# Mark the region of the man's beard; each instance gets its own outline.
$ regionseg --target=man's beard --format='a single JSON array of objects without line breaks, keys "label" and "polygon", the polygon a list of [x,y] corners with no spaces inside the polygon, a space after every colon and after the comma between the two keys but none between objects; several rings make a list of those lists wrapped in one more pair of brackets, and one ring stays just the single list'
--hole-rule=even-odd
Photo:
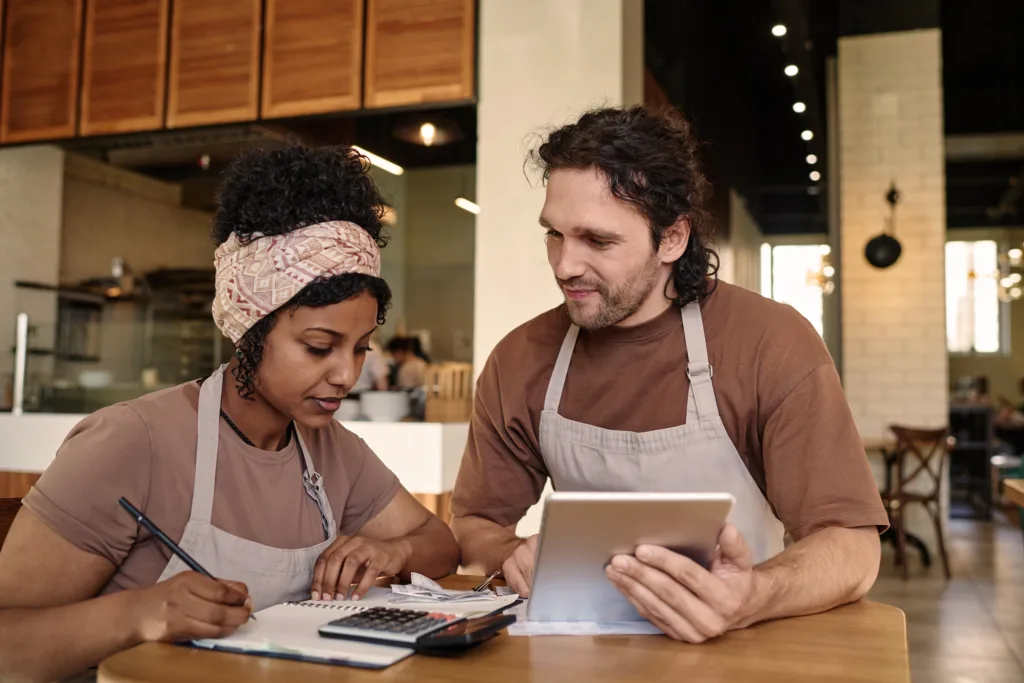
[{"label": "man's beard", "polygon": [[617,324],[635,313],[644,303],[655,287],[660,262],[655,255],[630,277],[624,284],[612,290],[604,281],[576,278],[569,280],[558,280],[560,285],[572,289],[592,289],[599,295],[600,301],[596,310],[590,310],[589,302],[575,301],[566,296],[567,311],[572,322],[580,328],[588,330],[597,330]]}]

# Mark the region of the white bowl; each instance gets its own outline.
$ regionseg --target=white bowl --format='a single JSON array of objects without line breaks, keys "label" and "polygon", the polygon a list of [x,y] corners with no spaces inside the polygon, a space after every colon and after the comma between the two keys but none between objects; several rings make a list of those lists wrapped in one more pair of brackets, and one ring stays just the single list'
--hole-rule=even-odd
[{"label": "white bowl", "polygon": [[380,422],[395,422],[400,421],[409,415],[410,407],[409,395],[405,392],[374,391],[360,393],[362,414],[371,421]]},{"label": "white bowl", "polygon": [[94,389],[104,388],[110,386],[113,380],[113,375],[111,371],[95,370],[81,372],[78,378],[79,383],[83,388]]},{"label": "white bowl", "polygon": [[339,409],[335,412],[335,418],[339,421],[354,421],[360,418],[361,412],[361,404],[359,399],[342,399]]}]

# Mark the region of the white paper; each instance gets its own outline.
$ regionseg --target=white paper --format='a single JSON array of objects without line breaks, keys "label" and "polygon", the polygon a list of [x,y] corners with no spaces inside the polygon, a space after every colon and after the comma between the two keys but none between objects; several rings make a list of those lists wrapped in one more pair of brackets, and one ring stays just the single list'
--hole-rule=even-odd
[{"label": "white paper", "polygon": [[427,577],[416,573],[411,573],[411,584],[392,584],[391,590],[395,597],[390,601],[394,603],[423,602],[432,602],[443,603],[447,606],[453,603],[464,603],[468,602],[479,603],[488,602],[492,603],[499,602],[504,598],[490,589],[478,592],[470,590],[454,590],[446,589]]},{"label": "white paper", "polygon": [[661,635],[662,631],[647,621],[613,622],[539,622],[527,620],[527,609],[528,601],[524,601],[508,612],[517,616],[517,621],[508,627],[507,631],[509,636],[533,636],[556,635],[591,636],[604,635]]},{"label": "white paper", "polygon": [[440,612],[471,618],[488,615],[509,606],[518,600],[518,596],[514,594],[500,597],[492,593],[490,598],[482,601],[441,601],[413,596],[397,595],[387,588],[372,587],[360,601],[350,601],[343,603],[366,607],[391,607],[417,611]]}]

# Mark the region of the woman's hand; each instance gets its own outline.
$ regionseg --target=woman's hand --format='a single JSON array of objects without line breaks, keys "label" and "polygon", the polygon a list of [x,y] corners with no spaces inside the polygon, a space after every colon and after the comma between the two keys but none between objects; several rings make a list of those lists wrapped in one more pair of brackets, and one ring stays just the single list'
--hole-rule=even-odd
[{"label": "woman's hand", "polygon": [[252,609],[252,602],[246,586],[242,583],[213,579],[194,572],[185,572],[137,592],[137,599],[132,602],[136,606],[138,638],[143,641],[179,642],[202,638],[219,638],[230,634],[249,619]]},{"label": "woman's hand", "polygon": [[311,599],[318,600],[347,599],[350,585],[359,577],[359,583],[352,592],[351,599],[357,600],[362,598],[380,575],[398,575],[408,561],[411,551],[409,542],[401,538],[388,541],[378,541],[359,536],[341,536],[319,556],[315,564],[311,589]]}]

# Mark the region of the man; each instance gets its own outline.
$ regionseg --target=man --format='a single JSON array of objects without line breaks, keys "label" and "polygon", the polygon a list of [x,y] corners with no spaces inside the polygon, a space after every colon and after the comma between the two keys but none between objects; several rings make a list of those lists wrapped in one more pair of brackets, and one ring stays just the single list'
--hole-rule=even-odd
[{"label": "man", "polygon": [[[709,187],[698,163],[696,142],[687,123],[675,114],[635,108],[597,110],[554,132],[531,156],[546,180],[546,199],[541,215],[549,260],[566,302],[513,331],[496,347],[481,374],[467,449],[452,498],[453,529],[462,547],[463,564],[486,573],[499,569],[518,592],[528,596],[537,538],[518,539],[514,526],[540,495],[549,476],[557,490],[728,491],[737,502],[709,571],[667,549],[641,546],[634,556],[615,557],[606,575],[645,617],[673,638],[697,643],[762,620],[822,611],[861,598],[875,581],[880,555],[878,532],[888,521],[832,360],[816,331],[794,309],[716,280],[717,256],[711,248],[703,206]],[[786,532],[795,543],[784,547]]]}]

